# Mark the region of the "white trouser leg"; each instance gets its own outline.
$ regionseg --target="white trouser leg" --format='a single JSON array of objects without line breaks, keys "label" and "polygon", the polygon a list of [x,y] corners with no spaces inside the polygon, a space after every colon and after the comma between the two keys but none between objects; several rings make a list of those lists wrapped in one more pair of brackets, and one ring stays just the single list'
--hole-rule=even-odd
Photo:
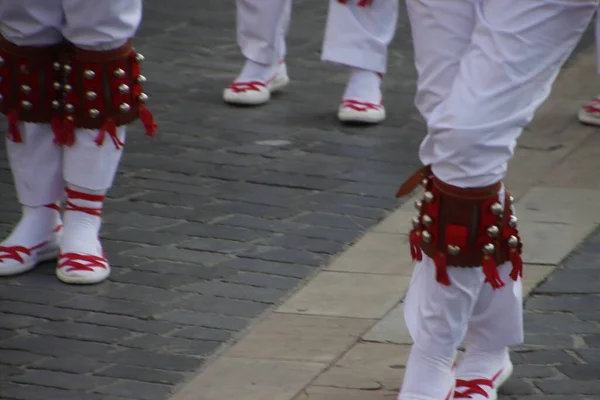
[{"label": "white trouser leg", "polygon": [[[67,205],[64,220],[64,231],[60,244],[60,256],[57,271],[58,278],[66,283],[81,284],[97,283],[107,278],[110,273],[110,267],[105,257],[98,237],[101,225],[102,206],[106,191],[112,186],[122,154],[122,148],[108,139],[100,146],[94,141],[98,134],[98,130],[77,129],[75,133],[75,141],[73,145],[64,147],[64,177],[68,187]],[[107,0],[100,2],[86,2],[86,7],[82,7],[82,2],[77,0],[63,0],[66,17],[66,24],[63,30],[65,38],[80,48],[99,52],[119,48],[135,35],[141,20],[142,10],[142,0]],[[117,127],[117,136],[121,144],[125,142],[126,126]]]},{"label": "white trouser leg", "polygon": [[20,46],[45,46],[59,43],[62,39],[60,28],[63,21],[63,11],[61,5],[61,0],[46,0],[42,1],[32,0],[21,0],[17,1],[7,0],[2,0],[0,3],[0,31],[3,36],[13,43]]},{"label": "white trouser leg", "polygon": [[431,164],[433,173],[444,182],[459,187],[478,187],[490,185],[502,179],[523,127],[530,122],[537,108],[548,97],[552,85],[562,66],[580,39],[598,4],[598,0],[580,0],[576,1],[548,0],[541,2],[537,0],[483,0],[476,3],[476,22],[471,42],[461,59],[459,70],[448,95],[428,118],[428,135],[422,143],[420,154],[421,161],[426,165]]},{"label": "white trouser leg", "polygon": [[458,73],[460,61],[470,42],[475,22],[475,9],[472,1],[456,0],[447,1],[433,0],[407,0],[407,9],[411,27],[414,50],[415,64],[418,74],[417,91],[414,104],[427,121],[433,111],[448,95]]},{"label": "white trouser leg", "polygon": [[[63,33],[66,39],[83,49],[100,51],[109,50],[122,46],[126,41],[134,36],[141,20],[142,10],[142,0],[104,0],[100,2],[85,2],[85,8],[80,0],[63,0],[63,5],[66,17],[66,24],[63,29]],[[75,145],[64,148],[64,177],[69,184],[95,191],[106,191],[111,187],[123,152],[114,146],[111,141],[107,141],[100,147],[94,141],[98,132],[79,128],[76,132]],[[118,127],[117,132],[121,142],[125,141],[125,127]]]},{"label": "white trouser leg", "polygon": [[351,0],[346,4],[339,3],[338,0],[330,0],[328,16],[322,54],[322,60],[385,74],[387,67],[388,46],[395,35],[398,15],[398,0],[375,0],[371,5],[364,7],[359,7],[356,0]]},{"label": "white trouser leg", "polygon": [[243,54],[247,59],[260,64],[273,65],[285,57],[286,51],[285,39],[291,19],[292,0],[236,0],[237,16],[237,40]]},{"label": "white trouser leg", "polygon": [[[40,262],[55,257],[57,252],[58,230],[61,223],[57,204],[63,195],[64,185],[62,174],[62,151],[54,142],[54,134],[49,124],[19,123],[19,129],[22,142],[6,141],[7,153],[16,188],[18,198],[23,207],[21,220],[7,239],[2,242],[3,248],[0,252],[0,275],[11,275],[26,272]],[[60,0],[50,0],[42,2],[22,0],[24,1],[0,1],[0,33],[9,41],[19,46],[43,47],[58,43],[62,40],[59,30],[63,17]],[[18,254],[19,257],[13,257],[11,253]]]},{"label": "white trouser leg", "polygon": [[49,124],[20,123],[20,127],[23,138],[23,143],[16,143],[10,140],[6,139],[7,152],[14,180],[18,198],[21,204],[31,207],[38,207],[59,201],[63,194],[64,184],[62,174],[62,156],[61,149],[54,142],[54,134]]},{"label": "white trouser leg", "polygon": [[110,0],[94,1],[72,0],[62,0],[66,20],[62,30],[63,36],[78,47],[89,50],[109,50],[120,47],[128,40],[135,36],[142,18],[142,0]]}]

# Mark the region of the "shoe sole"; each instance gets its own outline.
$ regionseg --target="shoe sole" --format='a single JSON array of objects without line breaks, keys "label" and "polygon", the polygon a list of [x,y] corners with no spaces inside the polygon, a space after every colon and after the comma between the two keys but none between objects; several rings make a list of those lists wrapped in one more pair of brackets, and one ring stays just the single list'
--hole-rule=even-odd
[{"label": "shoe sole", "polygon": [[600,119],[597,118],[589,115],[589,114],[584,111],[580,111],[578,114],[578,118],[580,122],[586,125],[599,126],[600,126]]},{"label": "shoe sole", "polygon": [[109,265],[105,274],[99,275],[93,279],[84,276],[72,277],[63,274],[60,268],[56,268],[56,275],[58,279],[62,282],[67,284],[80,285],[91,285],[100,283],[106,280],[110,275],[110,267]]},{"label": "shoe sole", "polygon": [[383,122],[386,118],[386,113],[384,109],[382,113],[376,113],[378,114],[371,113],[371,117],[367,112],[360,112],[352,110],[346,110],[342,109],[338,111],[338,118],[341,122],[348,123],[354,123],[375,124]]},{"label": "shoe sole", "polygon": [[264,98],[253,100],[250,98],[240,99],[242,98],[229,97],[228,94],[229,93],[227,89],[223,92],[223,99],[226,103],[236,105],[243,105],[252,106],[261,105],[267,103],[271,98],[270,94],[276,93],[281,90],[289,84],[290,80],[288,76],[285,75],[276,77],[272,82],[266,85],[266,88],[269,93],[267,97],[263,99]]}]

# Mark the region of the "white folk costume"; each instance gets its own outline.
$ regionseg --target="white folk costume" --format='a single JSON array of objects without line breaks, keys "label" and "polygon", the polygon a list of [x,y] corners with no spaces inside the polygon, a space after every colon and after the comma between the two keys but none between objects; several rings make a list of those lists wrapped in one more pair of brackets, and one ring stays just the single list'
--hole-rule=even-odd
[{"label": "white folk costume", "polygon": [[[143,104],[147,97],[142,90],[143,77],[139,71],[143,57],[132,49],[132,41],[142,17],[142,0],[60,0],[26,1],[0,0],[0,112],[6,115],[8,126],[7,151],[18,195],[23,211],[22,218],[10,236],[0,244],[0,275],[8,276],[25,272],[40,262],[58,257],[57,277],[66,283],[81,284],[97,283],[109,277],[110,267],[99,240],[103,200],[114,179],[125,142],[125,125],[139,118],[143,121],[148,134],[152,135],[156,129],[152,116]],[[62,218],[61,213],[65,196],[66,202]]]},{"label": "white folk costume", "polygon": [[[399,190],[398,196],[406,195],[422,181],[426,189],[422,200],[416,203],[419,213],[410,236],[412,256],[417,262],[404,305],[406,323],[414,342],[398,400],[497,399],[497,388],[511,375],[512,369],[508,347],[523,342],[521,242],[511,198],[502,181],[522,130],[532,119],[537,108],[548,96],[561,67],[577,44],[593,14],[598,0],[442,0],[407,0],[413,37],[418,80],[416,104],[427,123],[428,133],[421,146],[420,157],[426,167],[410,178]],[[455,366],[457,349],[464,341],[467,352]]]},{"label": "white folk costume", "polygon": [[[395,33],[398,14],[398,0],[330,0],[328,17],[322,55],[323,60],[351,67],[350,77],[338,110],[339,120],[350,122],[378,123],[385,119],[385,109],[382,102],[381,83],[383,75],[386,71],[388,46]],[[237,33],[238,43],[244,56],[247,60],[240,74],[229,87],[224,90],[223,97],[226,102],[233,104],[254,105],[263,104],[269,101],[272,93],[284,88],[289,82],[285,60],[286,52],[286,36],[291,17],[292,0],[237,0]]]},{"label": "white folk costume", "polygon": [[[596,95],[593,99],[579,109],[578,118],[583,124],[598,126],[600,126],[600,95]],[[596,54],[597,63],[596,64],[596,73],[600,78],[600,16],[598,13],[598,9],[595,20],[595,32]]]}]

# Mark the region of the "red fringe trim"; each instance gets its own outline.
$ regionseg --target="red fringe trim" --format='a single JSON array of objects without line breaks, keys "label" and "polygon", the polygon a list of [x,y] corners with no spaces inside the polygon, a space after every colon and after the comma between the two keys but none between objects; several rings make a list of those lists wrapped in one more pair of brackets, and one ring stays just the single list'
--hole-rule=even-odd
[{"label": "red fringe trim", "polygon": [[151,112],[143,104],[139,104],[139,117],[143,124],[146,130],[146,136],[154,137],[158,127]]},{"label": "red fringe trim", "polygon": [[410,250],[413,261],[422,261],[422,251],[420,247],[420,241],[421,239],[420,232],[416,230],[414,230],[410,232],[409,238]]},{"label": "red fringe trim", "polygon": [[483,257],[482,264],[482,268],[487,281],[491,285],[493,289],[499,289],[505,285],[501,279],[499,275],[497,266],[496,262],[494,258],[487,255]]},{"label": "red fringe trim", "polygon": [[440,253],[440,254],[436,255],[433,260],[435,264],[436,268],[436,281],[443,285],[448,286],[451,284],[447,269],[446,256]]},{"label": "red fringe trim", "polygon": [[6,116],[8,124],[8,139],[16,143],[22,143],[23,141],[19,127],[19,122],[20,122],[17,110],[11,110]]},{"label": "red fringe trim", "polygon": [[517,281],[519,277],[523,277],[523,263],[521,255],[514,249],[511,249],[510,254],[510,260],[513,265],[513,268],[510,274],[511,279],[513,279],[513,281]]}]

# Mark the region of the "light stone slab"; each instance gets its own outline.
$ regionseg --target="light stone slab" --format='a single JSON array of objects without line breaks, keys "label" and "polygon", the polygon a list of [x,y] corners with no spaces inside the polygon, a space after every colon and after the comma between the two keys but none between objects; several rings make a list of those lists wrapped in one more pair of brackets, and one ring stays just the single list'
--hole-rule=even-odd
[{"label": "light stone slab", "polygon": [[276,310],[277,312],[335,316],[343,317],[376,319],[380,318],[398,302],[405,294],[410,278],[400,276],[335,272],[325,271],[316,275],[314,279]]},{"label": "light stone slab", "polygon": [[375,320],[289,314],[273,313],[250,331],[248,335],[243,338],[227,352],[227,357],[233,357],[303,361],[326,363],[332,362],[357,341],[362,333],[376,322]]}]

